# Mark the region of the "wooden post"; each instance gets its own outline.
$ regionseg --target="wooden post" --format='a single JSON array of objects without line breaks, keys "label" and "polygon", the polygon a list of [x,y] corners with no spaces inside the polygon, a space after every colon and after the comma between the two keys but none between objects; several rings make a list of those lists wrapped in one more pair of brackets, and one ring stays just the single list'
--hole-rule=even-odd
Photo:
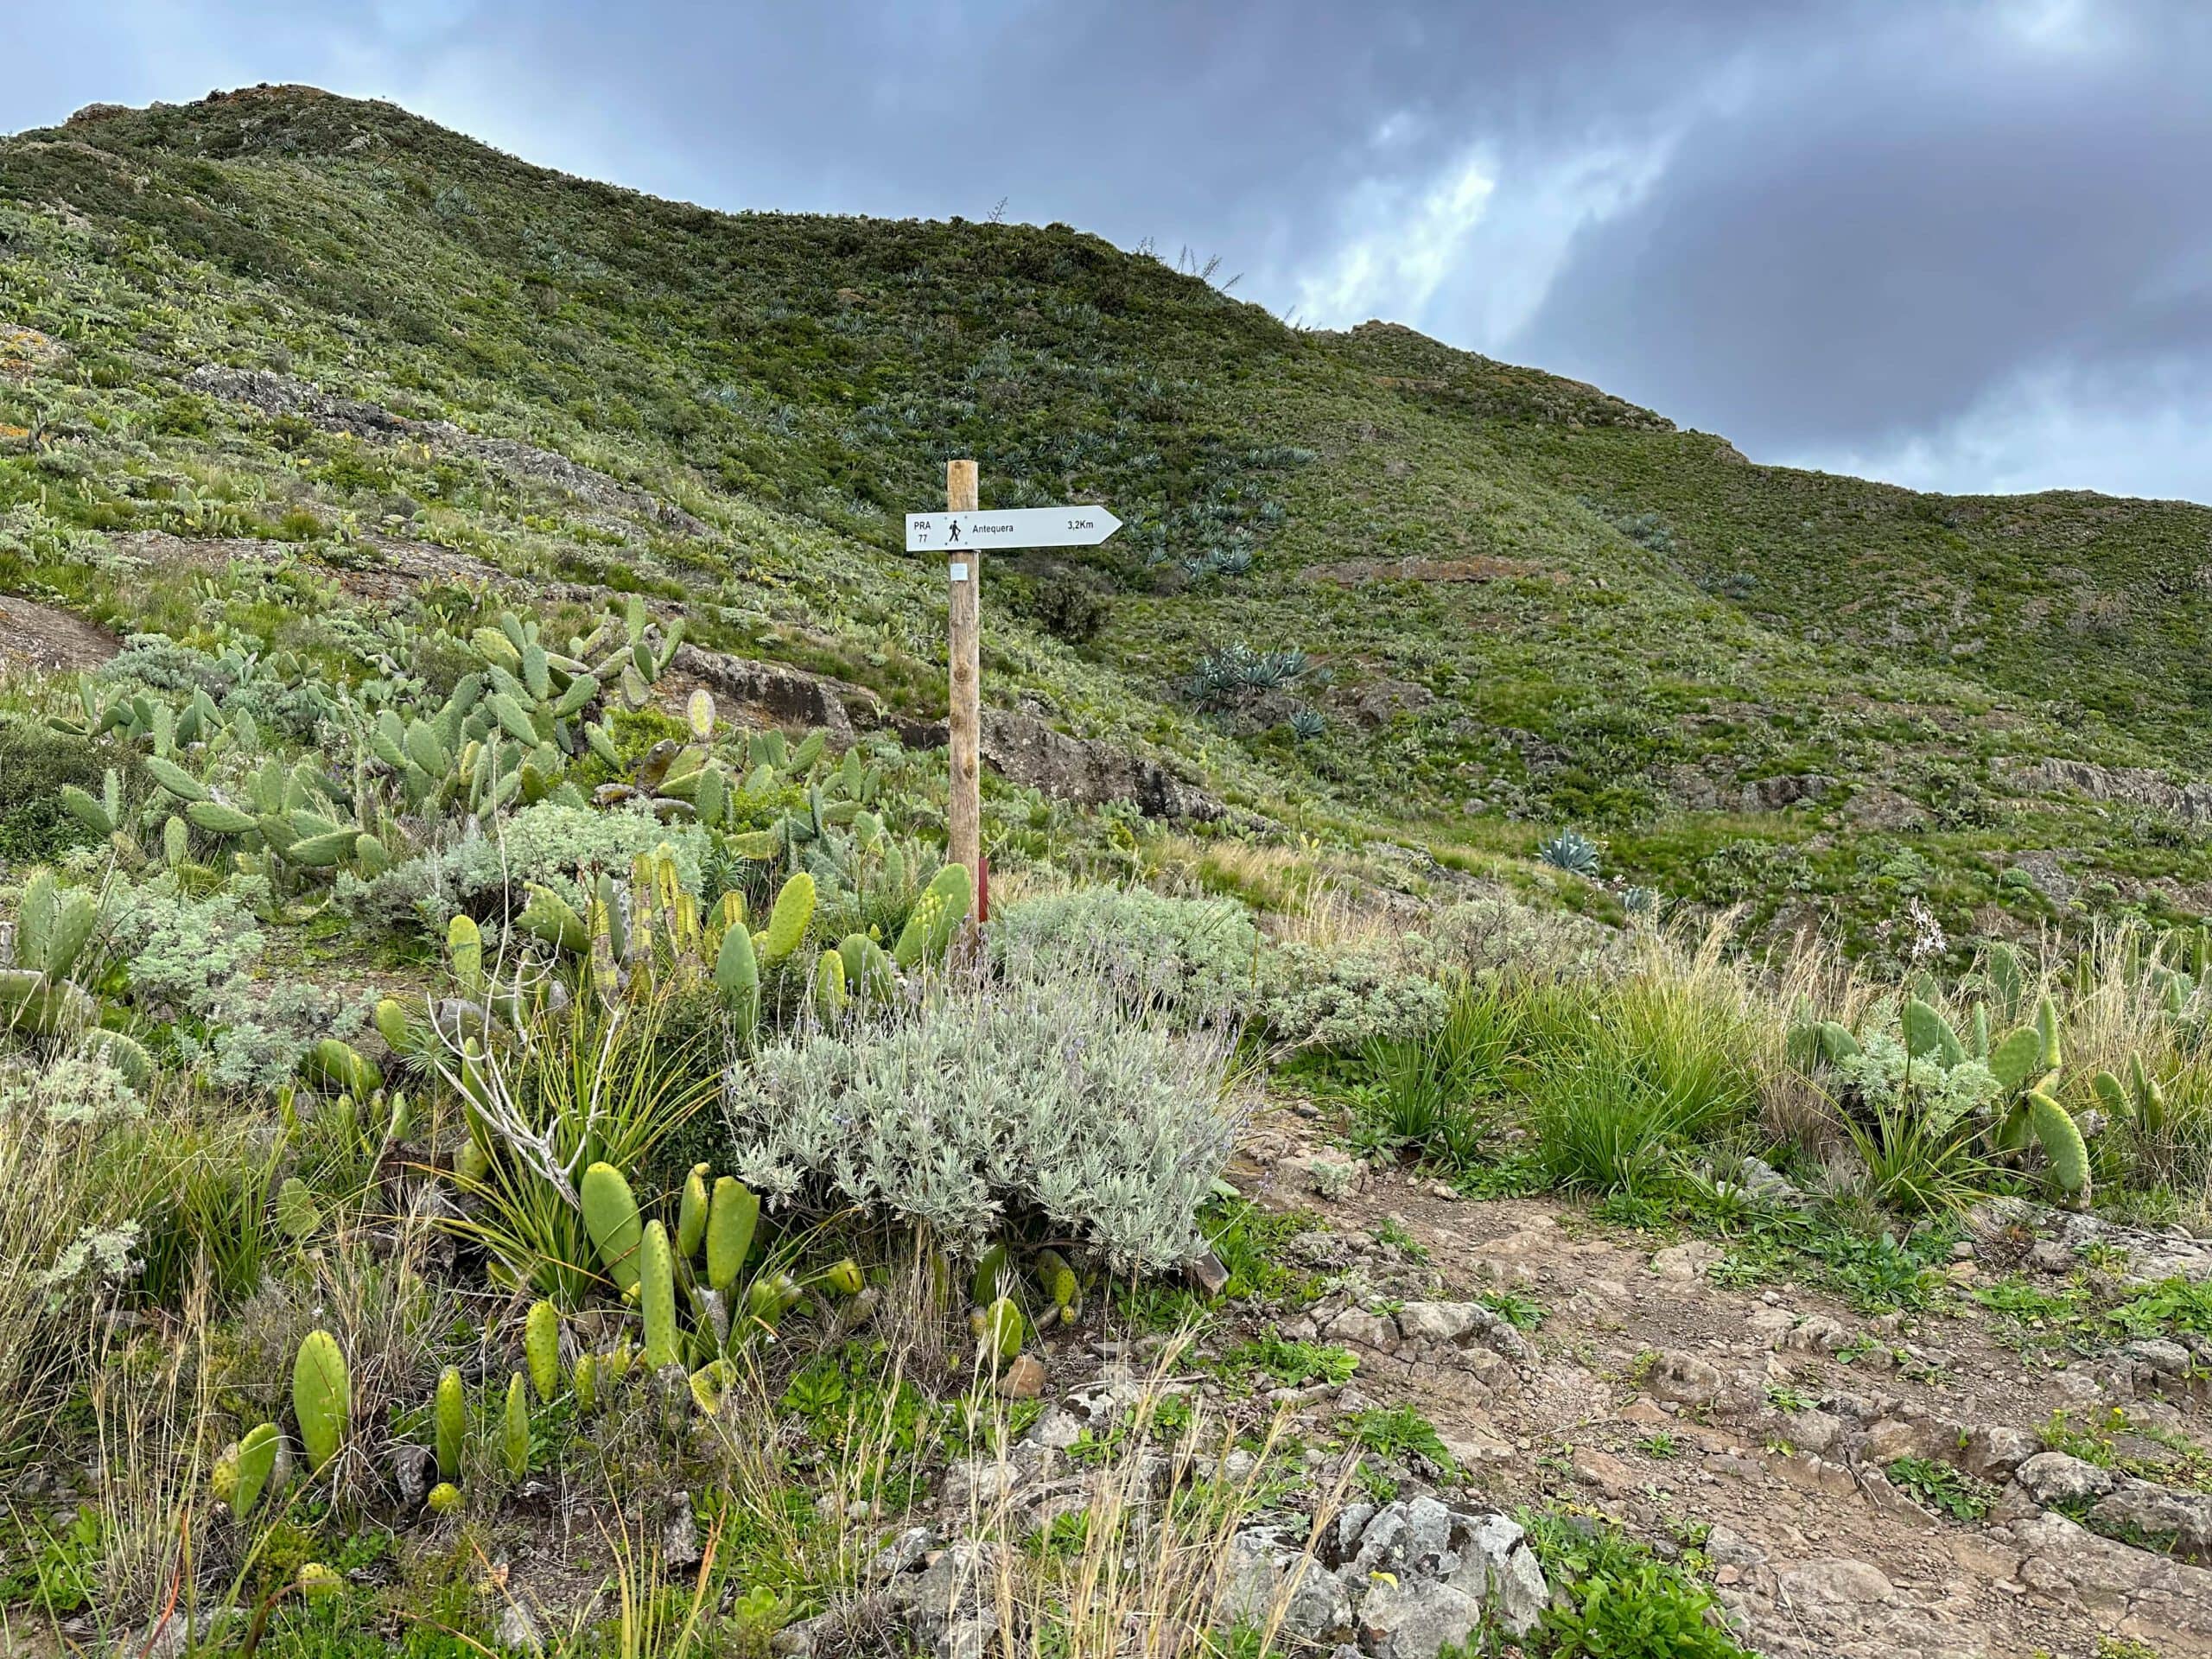
[{"label": "wooden post", "polygon": [[[981,890],[979,588],[981,560],[972,549],[948,546],[950,699],[948,721],[950,779],[948,818],[949,857],[966,866]],[[947,507],[950,513],[979,511],[978,467],[973,460],[952,460],[947,464]]]}]

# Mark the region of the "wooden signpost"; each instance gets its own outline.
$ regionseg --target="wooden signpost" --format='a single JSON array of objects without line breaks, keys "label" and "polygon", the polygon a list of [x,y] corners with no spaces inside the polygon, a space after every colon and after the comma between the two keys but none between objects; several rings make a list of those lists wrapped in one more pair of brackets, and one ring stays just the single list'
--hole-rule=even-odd
[{"label": "wooden signpost", "polygon": [[1121,520],[1098,505],[981,512],[978,467],[971,459],[947,462],[946,512],[906,515],[908,551],[942,551],[947,558],[949,585],[949,737],[950,789],[948,815],[949,858],[968,867],[978,887],[977,914],[981,916],[985,874],[981,849],[980,774],[980,584],[982,550],[1096,545],[1121,527]]}]

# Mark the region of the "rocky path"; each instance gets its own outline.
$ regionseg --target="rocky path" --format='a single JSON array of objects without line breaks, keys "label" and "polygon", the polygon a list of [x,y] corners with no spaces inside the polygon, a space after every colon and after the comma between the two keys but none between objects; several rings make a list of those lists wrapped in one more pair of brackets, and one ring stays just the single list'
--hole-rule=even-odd
[{"label": "rocky path", "polygon": [[[1431,1182],[1381,1174],[1332,1199],[1315,1192],[1305,1142],[1296,1131],[1258,1145],[1240,1174],[1261,1203],[1321,1212],[1329,1230],[1302,1236],[1300,1249],[1351,1287],[1284,1320],[1285,1335],[1350,1347],[1363,1361],[1352,1384],[1315,1412],[1410,1402],[1429,1418],[1487,1503],[1576,1504],[1612,1517],[1663,1554],[1701,1550],[1719,1594],[1747,1643],[1774,1658],[2082,1656],[2212,1655],[2212,1496],[2202,1491],[2212,1439],[2212,1354],[2157,1340],[2073,1352],[2018,1351],[1996,1340],[2002,1321],[1970,1304],[1965,1314],[1868,1319],[1828,1294],[1795,1282],[1732,1289],[1708,1276],[1721,1251],[1703,1241],[1654,1248],[1592,1225],[1573,1208],[1541,1201],[1465,1202]],[[2076,1265],[2069,1249],[1986,1235],[1952,1269],[1963,1284],[2018,1263],[2029,1272]],[[1979,1517],[1943,1516],[1886,1472],[1902,1458],[1957,1472]],[[1472,1300],[1487,1291],[1540,1306],[1542,1323],[1525,1336]],[[2093,1460],[2045,1448],[2045,1430],[2057,1413],[2104,1446]],[[1424,1300],[1396,1293],[1409,1268],[1427,1276]],[[2107,1465],[2137,1455],[2148,1479]]]}]

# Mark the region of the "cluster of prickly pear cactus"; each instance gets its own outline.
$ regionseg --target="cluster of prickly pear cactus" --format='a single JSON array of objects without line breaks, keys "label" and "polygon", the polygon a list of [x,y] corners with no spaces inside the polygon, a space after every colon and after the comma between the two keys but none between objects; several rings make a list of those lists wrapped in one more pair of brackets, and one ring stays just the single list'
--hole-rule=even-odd
[{"label": "cluster of prickly pear cactus", "polygon": [[103,916],[100,898],[86,890],[62,887],[50,871],[39,870],[28,880],[16,917],[12,963],[0,969],[0,1028],[46,1036],[89,1027],[97,1014],[97,1002],[71,976],[82,967]]},{"label": "cluster of prickly pear cactus", "polygon": [[1083,1313],[1083,1287],[1073,1266],[1060,1250],[1048,1247],[1038,1249],[1031,1258],[1027,1277],[1020,1270],[1006,1242],[998,1240],[983,1250],[971,1275],[969,1323],[977,1342],[979,1355],[995,1369],[1001,1370],[1018,1355],[1032,1331],[1075,1322]]},{"label": "cluster of prickly pear cactus", "polygon": [[912,971],[943,960],[950,949],[958,930],[972,907],[974,897],[972,878],[965,865],[948,863],[940,870],[917,901],[891,955],[899,969]]},{"label": "cluster of prickly pear cactus", "polygon": [[[2032,1143],[2040,1147],[2058,1192],[2072,1205],[2086,1205],[2091,1192],[2090,1160],[2079,1126],[2057,1096],[2063,1058],[2060,1016],[2051,995],[2039,996],[2032,1020],[1992,1039],[1989,1023],[1990,1002],[1976,1002],[1968,1031],[1963,1035],[1926,995],[1909,995],[1897,1012],[1904,1065],[1897,1084],[1905,1106],[1935,1096],[1977,1098],[1986,1102],[1985,1139],[1998,1154],[2016,1154]],[[1808,1019],[1790,1033],[1789,1051],[1806,1071],[1838,1073],[1846,1096],[1871,1082],[1880,1070],[1879,1036],[1862,1041],[1838,1022]],[[2028,985],[2017,954],[2006,946],[1986,957],[1980,977],[2001,1014],[2017,1010],[2024,1001]],[[1950,1087],[1960,1079],[1980,1077],[1980,1095]]]}]

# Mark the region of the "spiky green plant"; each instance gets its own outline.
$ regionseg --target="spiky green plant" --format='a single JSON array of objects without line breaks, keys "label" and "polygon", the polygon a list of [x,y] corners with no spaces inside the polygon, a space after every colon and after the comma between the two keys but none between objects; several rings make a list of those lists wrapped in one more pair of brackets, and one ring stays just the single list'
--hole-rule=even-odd
[{"label": "spiky green plant", "polygon": [[531,1305],[525,1319],[524,1351],[530,1378],[540,1401],[550,1403],[559,1392],[561,1375],[560,1358],[560,1316],[551,1303],[542,1300]]},{"label": "spiky green plant", "polygon": [[974,898],[972,876],[965,866],[953,861],[943,867],[918,899],[892,953],[894,963],[902,970],[913,971],[925,965],[941,962],[950,949],[957,929],[969,915]]},{"label": "spiky green plant", "polygon": [[303,1338],[296,1355],[292,1392],[294,1408],[311,1471],[320,1472],[337,1453],[350,1431],[351,1384],[346,1358],[334,1336],[319,1328]]},{"label": "spiky green plant", "polygon": [[626,1178],[613,1166],[601,1161],[588,1167],[580,1185],[583,1220],[603,1267],[619,1291],[626,1294],[637,1287],[639,1274],[638,1254],[643,1234],[639,1206]]},{"label": "spiky green plant", "polygon": [[718,1178],[713,1188],[705,1237],[709,1284],[716,1292],[728,1292],[741,1271],[758,1224],[760,1205],[757,1196],[734,1177]]},{"label": "spiky green plant", "polygon": [[467,1435],[467,1408],[465,1388],[459,1369],[448,1366],[440,1374],[434,1398],[434,1425],[436,1465],[442,1479],[450,1482],[460,1479]]},{"label": "spiky green plant", "polygon": [[508,1473],[518,1481],[529,1473],[531,1446],[531,1419],[523,1373],[513,1372],[505,1394],[502,1424],[501,1444],[502,1459]]},{"label": "spiky green plant", "polygon": [[639,1253],[639,1301],[644,1326],[644,1357],[648,1367],[656,1371],[678,1362],[680,1348],[671,1245],[663,1224],[657,1218],[645,1224]]}]

